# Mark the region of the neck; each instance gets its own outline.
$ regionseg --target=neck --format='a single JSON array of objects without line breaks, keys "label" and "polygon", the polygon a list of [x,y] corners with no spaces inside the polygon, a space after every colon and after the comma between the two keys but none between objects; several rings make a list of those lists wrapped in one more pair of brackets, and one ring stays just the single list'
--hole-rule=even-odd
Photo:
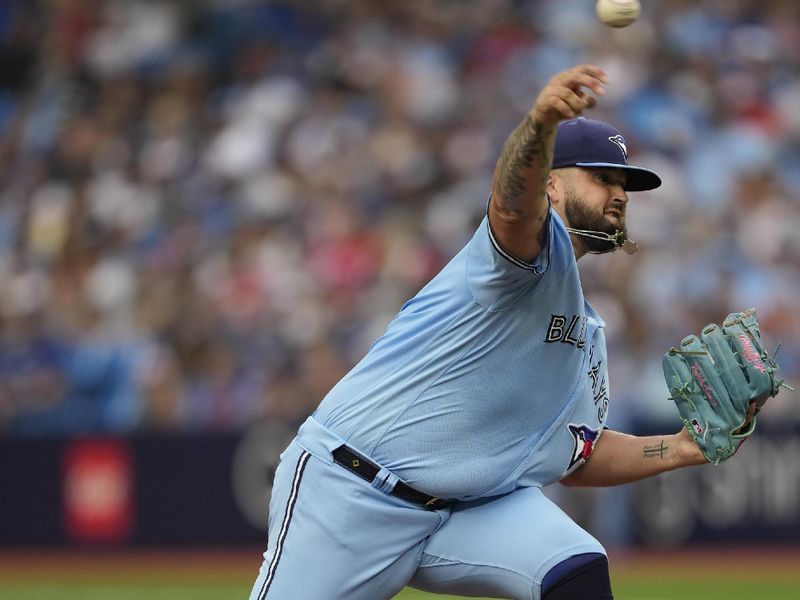
[{"label": "neck", "polygon": [[573,248],[576,261],[580,260],[583,256],[587,254],[588,252],[581,240],[581,237],[575,234],[570,233],[570,239],[572,243]]},{"label": "neck", "polygon": [[569,233],[576,261],[583,257],[588,251],[582,237],[571,232],[570,229],[572,229],[571,225],[565,214],[561,210],[561,203],[551,203],[551,206],[556,210]]}]

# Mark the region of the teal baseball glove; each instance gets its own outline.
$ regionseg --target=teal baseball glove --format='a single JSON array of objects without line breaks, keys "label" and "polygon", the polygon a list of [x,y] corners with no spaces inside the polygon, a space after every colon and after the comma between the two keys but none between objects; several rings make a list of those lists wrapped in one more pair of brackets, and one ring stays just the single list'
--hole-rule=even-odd
[{"label": "teal baseball glove", "polygon": [[663,371],[670,392],[687,429],[710,463],[718,464],[733,456],[745,439],[753,433],[756,423],[755,416],[769,398],[776,395],[781,387],[793,389],[776,376],[779,367],[774,355],[770,356],[764,348],[757,322],[755,308],[743,312],[730,314],[721,326],[710,324],[703,328],[700,338],[692,334],[682,340],[679,348],[671,348],[663,357]]}]

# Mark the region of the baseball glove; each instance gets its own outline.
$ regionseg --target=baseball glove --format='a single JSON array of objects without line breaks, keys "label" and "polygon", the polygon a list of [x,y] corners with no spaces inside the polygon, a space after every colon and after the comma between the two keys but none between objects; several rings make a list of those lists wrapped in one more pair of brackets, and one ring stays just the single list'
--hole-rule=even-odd
[{"label": "baseball glove", "polygon": [[670,392],[687,429],[710,463],[718,464],[730,458],[753,432],[756,424],[755,415],[770,397],[775,396],[781,386],[793,389],[777,377],[778,366],[774,353],[771,357],[763,347],[754,308],[743,312],[730,314],[721,326],[710,324],[703,328],[700,338],[692,334],[682,340],[679,348],[672,348],[664,355],[663,370]]}]

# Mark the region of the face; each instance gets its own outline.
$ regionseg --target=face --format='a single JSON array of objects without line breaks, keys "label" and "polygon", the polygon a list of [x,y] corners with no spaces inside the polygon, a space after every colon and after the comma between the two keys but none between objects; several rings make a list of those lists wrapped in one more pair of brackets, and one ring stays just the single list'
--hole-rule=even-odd
[{"label": "face", "polygon": [[[612,235],[620,231],[627,235],[625,220],[627,201],[627,196],[624,190],[626,180],[624,171],[618,169],[596,168],[570,168],[558,170],[561,181],[559,202],[562,216],[569,227],[582,230],[603,232]],[[586,252],[605,253],[613,251],[615,247],[612,242],[580,236],[580,242]]]}]

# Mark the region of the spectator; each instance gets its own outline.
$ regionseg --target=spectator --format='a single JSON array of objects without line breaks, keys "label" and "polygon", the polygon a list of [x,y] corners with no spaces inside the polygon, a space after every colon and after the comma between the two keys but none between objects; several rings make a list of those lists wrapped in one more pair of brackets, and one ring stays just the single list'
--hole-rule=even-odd
[{"label": "spectator", "polygon": [[[584,265],[586,292],[619,334],[608,342],[614,355],[612,421],[636,416],[675,418],[660,373],[660,353],[677,342],[675,331],[687,332],[734,311],[756,305],[767,339],[784,339],[781,364],[789,381],[800,376],[800,321],[789,300],[800,296],[800,235],[791,224],[800,221],[800,121],[796,113],[800,59],[800,5],[780,0],[696,3],[668,0],[649,6],[637,24],[618,35],[598,25],[587,2],[497,2],[345,0],[181,3],[167,0],[45,3],[16,1],[0,4],[0,372],[0,422],[9,436],[143,429],[238,430],[257,419],[296,421],[306,415],[397,310],[463,243],[482,214],[496,153],[535,89],[559,68],[582,58],[601,64],[618,83],[597,114],[629,133],[629,150],[665,175],[666,186],[635,212],[630,231],[643,247],[638,254]],[[762,417],[779,419],[792,408],[778,400]]]}]

